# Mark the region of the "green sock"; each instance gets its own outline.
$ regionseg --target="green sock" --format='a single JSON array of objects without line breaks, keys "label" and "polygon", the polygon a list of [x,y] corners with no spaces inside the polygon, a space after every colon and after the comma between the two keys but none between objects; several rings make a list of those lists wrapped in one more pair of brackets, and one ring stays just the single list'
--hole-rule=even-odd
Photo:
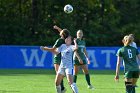
[{"label": "green sock", "polygon": [[133,92],[131,93],[135,93],[135,86],[133,86]]},{"label": "green sock", "polygon": [[85,74],[85,77],[88,85],[92,85],[90,83],[90,75],[89,74]]},{"label": "green sock", "polygon": [[73,80],[75,84],[77,80],[77,75],[74,75],[73,79],[75,80]]},{"label": "green sock", "polygon": [[126,89],[126,93],[135,93],[135,88],[132,84],[132,82],[125,82]]}]

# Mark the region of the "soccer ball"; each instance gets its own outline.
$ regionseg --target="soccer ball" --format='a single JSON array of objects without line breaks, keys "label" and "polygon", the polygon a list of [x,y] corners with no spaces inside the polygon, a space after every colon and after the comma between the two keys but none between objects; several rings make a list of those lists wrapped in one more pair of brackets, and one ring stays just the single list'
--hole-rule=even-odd
[{"label": "soccer ball", "polygon": [[69,4],[67,4],[66,6],[65,4],[64,11],[64,12],[69,14],[70,13],[73,11],[73,7]]}]

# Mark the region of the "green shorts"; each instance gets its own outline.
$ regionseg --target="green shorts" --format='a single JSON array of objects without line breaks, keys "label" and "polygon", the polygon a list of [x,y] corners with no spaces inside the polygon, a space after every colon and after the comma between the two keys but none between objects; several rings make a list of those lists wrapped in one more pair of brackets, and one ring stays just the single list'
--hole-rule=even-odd
[{"label": "green shorts", "polygon": [[59,64],[59,66],[61,62],[61,58],[55,57],[54,60],[54,64]]},{"label": "green shorts", "polygon": [[60,65],[61,61],[61,54],[59,52],[59,54],[54,56],[54,61],[53,59],[54,64],[56,64]]},{"label": "green shorts", "polygon": [[139,78],[139,71],[128,71],[124,73],[124,77],[127,78]]},{"label": "green shorts", "polygon": [[87,61],[85,60],[83,60],[83,64],[80,64],[78,60],[74,60],[74,65],[78,65],[78,66],[87,64]]}]

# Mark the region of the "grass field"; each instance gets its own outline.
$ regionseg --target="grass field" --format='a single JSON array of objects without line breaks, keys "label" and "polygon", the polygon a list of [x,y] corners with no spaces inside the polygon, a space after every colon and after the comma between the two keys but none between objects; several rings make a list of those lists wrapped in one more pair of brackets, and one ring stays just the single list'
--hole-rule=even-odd
[{"label": "grass field", "polygon": [[[33,69],[29,69],[9,70],[2,70],[1,68],[0,73],[0,93],[55,93],[55,87],[54,89],[55,83],[54,85],[55,74],[54,70]],[[78,85],[79,93],[125,93],[125,89],[123,81],[123,76],[121,73],[120,78],[120,82],[118,83],[114,82],[114,77],[115,71],[109,71],[97,70],[99,71],[94,70],[90,70],[91,76],[91,81],[93,85],[96,88],[93,90],[87,89],[87,85],[85,79],[84,80],[84,75],[80,73],[78,76],[77,87]],[[65,77],[64,82],[65,86],[67,90],[67,92],[65,93],[72,93],[72,92],[70,88],[66,79]],[[140,93],[140,88],[136,88],[137,93]],[[138,82],[138,86],[140,86],[140,82]]]}]

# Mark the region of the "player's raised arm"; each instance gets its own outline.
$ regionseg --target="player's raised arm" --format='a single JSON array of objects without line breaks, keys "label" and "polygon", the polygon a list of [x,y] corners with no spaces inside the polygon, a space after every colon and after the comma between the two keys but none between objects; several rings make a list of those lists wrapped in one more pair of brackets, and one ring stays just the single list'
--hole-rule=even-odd
[{"label": "player's raised arm", "polygon": [[55,29],[60,33],[62,30],[61,28],[55,25],[52,27]]},{"label": "player's raised arm", "polygon": [[55,54],[59,54],[60,53],[56,51],[56,48],[50,48],[45,46],[41,46],[40,49],[42,50],[46,50],[51,52]]}]

